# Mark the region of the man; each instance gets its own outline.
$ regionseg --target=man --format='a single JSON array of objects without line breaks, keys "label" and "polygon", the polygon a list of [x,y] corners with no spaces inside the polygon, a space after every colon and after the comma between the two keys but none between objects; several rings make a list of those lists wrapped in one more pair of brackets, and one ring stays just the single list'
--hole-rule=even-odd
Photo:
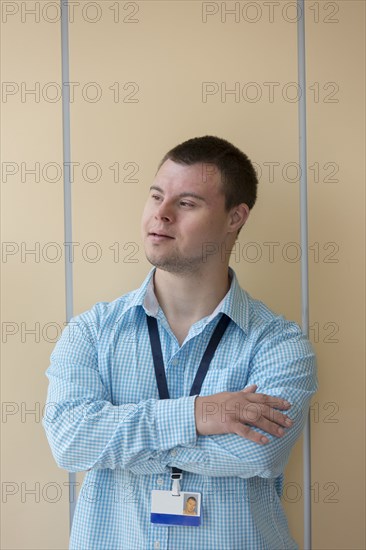
[{"label": "man", "polygon": [[197,501],[195,497],[189,497],[186,501],[186,505],[183,511],[184,514],[189,515],[196,515],[197,513],[196,509],[197,503]]},{"label": "man", "polygon": [[[295,549],[280,500],[283,472],[291,449],[303,429],[311,397],[317,388],[314,351],[297,324],[275,313],[240,287],[234,271],[228,266],[230,251],[256,200],[257,177],[247,156],[227,141],[212,136],[190,139],[169,151],[162,160],[152,184],[142,218],[142,237],[147,258],[153,266],[141,287],[109,303],[102,302],[71,320],[55,347],[47,373],[49,384],[47,413],[43,421],[54,457],[60,467],[73,472],[88,470],[77,504],[70,541],[71,550],[130,550],[157,549],[234,550]],[[177,484],[173,490],[202,495],[200,526],[164,525],[152,522],[151,495],[162,495],[168,512],[173,483]]]}]

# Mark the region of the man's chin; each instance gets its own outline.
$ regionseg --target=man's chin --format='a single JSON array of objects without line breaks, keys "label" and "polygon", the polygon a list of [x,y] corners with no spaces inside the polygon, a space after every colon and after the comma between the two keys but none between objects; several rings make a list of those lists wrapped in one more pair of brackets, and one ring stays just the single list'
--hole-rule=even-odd
[{"label": "man's chin", "polygon": [[150,264],[161,270],[171,273],[180,275],[197,273],[200,268],[199,262],[195,262],[190,259],[189,260],[180,258],[158,258],[148,255],[145,253],[146,257]]},{"label": "man's chin", "polygon": [[146,258],[150,264],[160,269],[165,269],[167,270],[169,264],[166,260],[159,258],[154,257],[149,255],[145,253]]},{"label": "man's chin", "polygon": [[149,263],[159,269],[170,272],[176,272],[177,266],[176,264],[173,265],[168,262],[146,256],[147,259]]}]

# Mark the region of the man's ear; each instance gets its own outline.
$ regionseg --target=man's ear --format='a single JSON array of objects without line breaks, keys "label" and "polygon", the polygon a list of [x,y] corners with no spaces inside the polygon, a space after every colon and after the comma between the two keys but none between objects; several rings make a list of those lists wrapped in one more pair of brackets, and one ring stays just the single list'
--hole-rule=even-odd
[{"label": "man's ear", "polygon": [[250,209],[246,203],[242,203],[237,205],[231,209],[230,218],[230,227],[234,233],[236,231],[245,224],[248,218],[250,213]]}]

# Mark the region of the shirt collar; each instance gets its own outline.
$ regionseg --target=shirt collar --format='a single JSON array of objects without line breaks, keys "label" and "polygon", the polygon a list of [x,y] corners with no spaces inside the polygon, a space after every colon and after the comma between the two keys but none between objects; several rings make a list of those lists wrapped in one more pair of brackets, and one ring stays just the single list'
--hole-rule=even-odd
[{"label": "shirt collar", "polygon": [[[247,292],[240,287],[234,270],[229,266],[229,273],[231,277],[231,284],[229,290],[221,302],[217,306],[213,312],[206,318],[207,323],[221,312],[227,315],[247,334],[249,330],[249,300]],[[156,317],[159,310],[159,305],[154,290],[154,274],[157,267],[153,267],[150,271],[139,289],[131,293],[131,298],[127,306],[118,318],[117,321],[128,308],[142,306],[147,314]]]}]

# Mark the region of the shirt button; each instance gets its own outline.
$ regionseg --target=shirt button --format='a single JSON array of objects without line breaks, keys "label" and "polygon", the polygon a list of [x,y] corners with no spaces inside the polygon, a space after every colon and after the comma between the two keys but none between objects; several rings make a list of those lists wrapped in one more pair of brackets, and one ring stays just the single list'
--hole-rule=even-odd
[{"label": "shirt button", "polygon": [[177,366],[178,362],[178,359],[173,359],[172,361],[172,365],[175,366]]},{"label": "shirt button", "polygon": [[176,450],[172,450],[170,454],[172,455],[170,456],[176,456],[177,455],[177,451]]},{"label": "shirt button", "polygon": [[154,544],[154,549],[159,550],[160,548],[160,541],[155,541]]},{"label": "shirt button", "polygon": [[162,484],[163,486],[164,480],[162,478],[158,478],[157,480],[157,484],[161,486]]}]

